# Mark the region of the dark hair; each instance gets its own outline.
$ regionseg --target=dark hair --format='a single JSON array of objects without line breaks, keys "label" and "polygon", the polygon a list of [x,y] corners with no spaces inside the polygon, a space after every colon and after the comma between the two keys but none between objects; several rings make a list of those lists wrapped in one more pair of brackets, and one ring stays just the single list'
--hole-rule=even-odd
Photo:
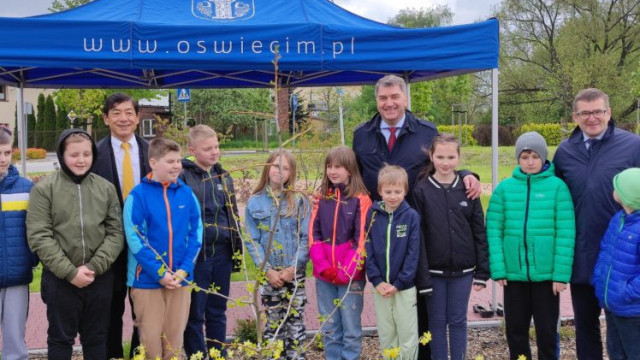
[{"label": "dark hair", "polygon": [[432,154],[435,152],[436,145],[441,144],[449,143],[453,143],[457,145],[457,152],[460,156],[460,144],[456,137],[453,135],[445,133],[441,133],[435,136],[429,148],[423,148],[422,150],[427,156],[427,163],[420,172],[418,176],[418,180],[422,180],[433,174],[435,172],[435,168],[431,159]]},{"label": "dark hair", "polygon": [[108,115],[108,112],[119,104],[130,101],[133,104],[136,115],[139,111],[139,106],[138,102],[129,95],[122,93],[114,93],[108,97],[105,101],[102,111],[103,115]]},{"label": "dark hair", "polygon": [[150,141],[148,149],[148,155],[149,159],[153,159],[158,160],[165,156],[168,152],[176,152],[181,153],[181,149],[179,145],[175,141],[165,138],[156,138]]},{"label": "dark hair", "polygon": [[4,126],[0,126],[0,145],[12,144],[12,134],[11,130]]},{"label": "dark hair", "polygon": [[608,109],[610,105],[609,102],[609,98],[607,94],[600,90],[596,88],[588,88],[579,92],[575,97],[573,101],[573,111],[576,112],[577,110],[577,103],[581,101],[590,102],[602,99],[606,108]]}]

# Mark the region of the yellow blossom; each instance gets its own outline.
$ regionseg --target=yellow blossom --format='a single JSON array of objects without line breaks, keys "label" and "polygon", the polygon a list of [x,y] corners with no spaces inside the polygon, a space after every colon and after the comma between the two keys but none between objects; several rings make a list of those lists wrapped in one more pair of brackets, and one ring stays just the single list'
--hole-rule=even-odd
[{"label": "yellow blossom", "polygon": [[421,345],[425,346],[426,345],[432,340],[432,336],[430,332],[424,332],[422,336],[421,336],[419,340]]},{"label": "yellow blossom", "polygon": [[526,356],[524,355],[519,355],[517,360],[527,360]]},{"label": "yellow blossom", "polygon": [[480,355],[476,356],[474,360],[485,360],[484,356]]},{"label": "yellow blossom", "polygon": [[400,347],[393,347],[395,348],[391,348],[383,349],[383,357],[387,359],[396,359],[400,354]]}]

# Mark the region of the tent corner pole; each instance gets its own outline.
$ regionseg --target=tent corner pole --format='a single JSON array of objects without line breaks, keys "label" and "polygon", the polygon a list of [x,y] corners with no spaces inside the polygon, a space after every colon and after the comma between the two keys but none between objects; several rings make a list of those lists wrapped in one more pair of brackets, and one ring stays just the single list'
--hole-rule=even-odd
[{"label": "tent corner pole", "polygon": [[[496,188],[498,181],[498,147],[499,143],[498,130],[498,79],[499,71],[497,67],[492,70],[492,105],[491,107],[492,111],[491,134],[492,156],[491,166],[492,170],[492,189]],[[496,311],[497,307],[497,283],[494,281],[492,285],[492,300],[491,305],[493,310]]]},{"label": "tent corner pole", "polygon": [[411,87],[410,78],[408,74],[409,73],[406,73],[404,78],[405,80],[407,90],[407,94],[408,104],[407,108],[410,110],[412,109],[411,106]]},{"label": "tent corner pole", "polygon": [[20,153],[20,163],[21,175],[26,178],[26,146],[27,148],[26,139],[26,130],[27,128],[26,119],[24,115],[24,83],[21,82],[19,87],[17,90],[17,113],[18,119],[17,123],[18,127],[16,136],[18,136],[18,145]]}]

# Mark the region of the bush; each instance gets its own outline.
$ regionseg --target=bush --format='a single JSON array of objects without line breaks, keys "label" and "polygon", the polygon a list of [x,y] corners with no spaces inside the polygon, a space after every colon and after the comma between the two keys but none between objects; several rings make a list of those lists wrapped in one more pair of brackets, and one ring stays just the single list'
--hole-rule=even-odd
[{"label": "bush", "polygon": [[[491,146],[491,124],[480,124],[476,125],[472,134],[478,145],[483,146]],[[510,146],[514,144],[514,138],[512,134],[513,127],[511,126],[507,127],[507,126],[498,125],[498,142],[499,146]]]},{"label": "bush", "polygon": [[[27,159],[42,159],[46,158],[46,150],[41,148],[27,148],[26,152],[27,154]],[[20,154],[20,150],[16,148],[16,149],[13,150],[12,157],[12,161],[19,161],[21,158]]]},{"label": "bush", "polygon": [[517,133],[517,136],[527,132],[534,131],[538,132],[540,134],[545,138],[547,145],[551,146],[555,146],[559,145],[561,141],[565,138],[565,129],[558,123],[526,123],[521,126]]},{"label": "bush", "polygon": [[246,341],[249,341],[255,344],[257,341],[257,334],[256,319],[238,319],[236,323],[235,332],[235,337],[242,343]]},{"label": "bush", "polygon": [[[478,146],[478,141],[472,136],[474,129],[474,125],[462,125],[462,139],[458,139],[462,144],[472,146]],[[449,125],[438,125],[437,127],[439,132],[444,133],[448,133],[453,135],[459,137],[460,132],[459,131],[460,127],[457,125],[453,126]]]}]

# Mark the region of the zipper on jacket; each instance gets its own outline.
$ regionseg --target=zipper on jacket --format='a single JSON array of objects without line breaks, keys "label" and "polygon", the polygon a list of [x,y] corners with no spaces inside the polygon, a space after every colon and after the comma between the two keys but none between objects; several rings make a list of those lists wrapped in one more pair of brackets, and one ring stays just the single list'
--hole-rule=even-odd
[{"label": "zipper on jacket", "polygon": [[82,200],[81,185],[77,184],[79,198],[80,220],[81,230],[81,234],[83,253],[83,265],[85,264],[86,260],[86,254],[85,243],[84,230],[83,211]]},{"label": "zipper on jacket", "polygon": [[341,194],[339,188],[336,188],[336,207],[334,213],[333,235],[332,238],[332,245],[331,249],[332,253],[332,266],[334,267],[336,266],[335,259],[335,251],[336,237],[337,225],[337,221],[339,210],[341,199]]},{"label": "zipper on jacket", "polygon": [[171,183],[163,183],[163,195],[165,203],[167,218],[169,242],[168,247],[168,254],[169,260],[168,267],[169,267],[168,271],[173,271],[173,243],[172,245],[173,236],[172,223],[170,206],[167,194],[167,190]]},{"label": "zipper on jacket", "polygon": [[390,273],[390,247],[391,231],[393,219],[393,212],[389,213],[389,219],[387,227],[387,231],[386,252],[386,283],[390,283],[389,275]]},{"label": "zipper on jacket", "polygon": [[[202,184],[203,185],[202,196],[201,216],[203,224],[204,229],[203,230],[202,240],[203,248],[203,259],[205,260],[207,259],[207,255],[206,232],[206,227],[207,227],[205,218],[206,212],[206,182],[203,181]],[[212,181],[211,176],[209,171],[207,171],[207,175],[209,176],[209,180],[207,181]]]},{"label": "zipper on jacket", "polygon": [[531,174],[527,174],[527,188],[526,201],[525,216],[524,223],[523,240],[525,252],[526,272],[527,277],[528,281],[531,281],[530,272],[529,266],[530,266],[529,262],[528,253],[527,234],[527,230],[528,216],[530,203],[531,181]]},{"label": "zipper on jacket", "polygon": [[[611,251],[611,256],[609,265],[607,273],[607,277],[605,283],[604,300],[605,306],[608,310],[609,309],[608,300],[608,288],[613,262],[613,257],[614,255]],[[619,235],[622,230],[624,226],[625,221],[625,217],[624,213],[621,217],[620,222],[618,229],[618,233],[616,235],[616,239],[614,244],[613,245],[613,249],[617,248],[617,244],[619,237]]]}]

